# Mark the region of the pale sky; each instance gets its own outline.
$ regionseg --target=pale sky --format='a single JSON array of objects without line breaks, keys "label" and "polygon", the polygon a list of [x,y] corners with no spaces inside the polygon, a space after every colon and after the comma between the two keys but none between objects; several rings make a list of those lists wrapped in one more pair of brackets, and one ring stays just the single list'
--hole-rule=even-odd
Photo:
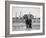
[{"label": "pale sky", "polygon": [[16,13],[17,13],[17,17],[19,17],[20,16],[20,12],[21,12],[21,17],[25,14],[29,14],[29,13],[33,15],[35,17],[40,17],[40,8],[34,7],[27,7],[29,8],[25,7],[24,8],[22,7],[12,7],[12,17],[16,17]]}]

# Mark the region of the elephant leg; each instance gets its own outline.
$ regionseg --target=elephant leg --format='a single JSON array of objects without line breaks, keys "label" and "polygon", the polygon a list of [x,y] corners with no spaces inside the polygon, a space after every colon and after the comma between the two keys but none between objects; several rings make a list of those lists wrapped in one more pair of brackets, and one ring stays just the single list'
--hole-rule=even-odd
[{"label": "elephant leg", "polygon": [[29,27],[30,28],[32,28],[32,24],[30,22]]}]

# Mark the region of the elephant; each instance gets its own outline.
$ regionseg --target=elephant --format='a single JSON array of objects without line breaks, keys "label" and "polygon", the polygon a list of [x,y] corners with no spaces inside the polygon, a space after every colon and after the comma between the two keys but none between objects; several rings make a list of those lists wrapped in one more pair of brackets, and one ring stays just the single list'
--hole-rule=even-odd
[{"label": "elephant", "polygon": [[32,28],[32,19],[28,18],[28,15],[24,15],[25,25],[26,23],[26,28]]}]

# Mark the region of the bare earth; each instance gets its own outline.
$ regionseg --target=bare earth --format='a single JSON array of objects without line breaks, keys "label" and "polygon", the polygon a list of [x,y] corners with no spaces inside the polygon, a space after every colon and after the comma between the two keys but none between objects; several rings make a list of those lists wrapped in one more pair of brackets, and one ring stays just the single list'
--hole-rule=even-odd
[{"label": "bare earth", "polygon": [[39,30],[40,28],[40,23],[32,23],[32,28],[28,28],[27,30],[26,25],[23,21],[23,23],[18,23],[20,22],[16,23],[13,23],[12,28],[13,26],[13,31],[30,31],[31,29],[34,30]]}]

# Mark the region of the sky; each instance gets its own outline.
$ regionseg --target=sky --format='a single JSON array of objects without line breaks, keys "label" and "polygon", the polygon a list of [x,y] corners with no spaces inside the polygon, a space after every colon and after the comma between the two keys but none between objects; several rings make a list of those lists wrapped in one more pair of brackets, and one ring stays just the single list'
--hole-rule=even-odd
[{"label": "sky", "polygon": [[40,8],[34,7],[12,7],[12,17],[17,17],[15,16],[19,17],[20,15],[20,11],[21,13],[21,17],[25,14],[31,14],[35,17],[40,17]]}]

